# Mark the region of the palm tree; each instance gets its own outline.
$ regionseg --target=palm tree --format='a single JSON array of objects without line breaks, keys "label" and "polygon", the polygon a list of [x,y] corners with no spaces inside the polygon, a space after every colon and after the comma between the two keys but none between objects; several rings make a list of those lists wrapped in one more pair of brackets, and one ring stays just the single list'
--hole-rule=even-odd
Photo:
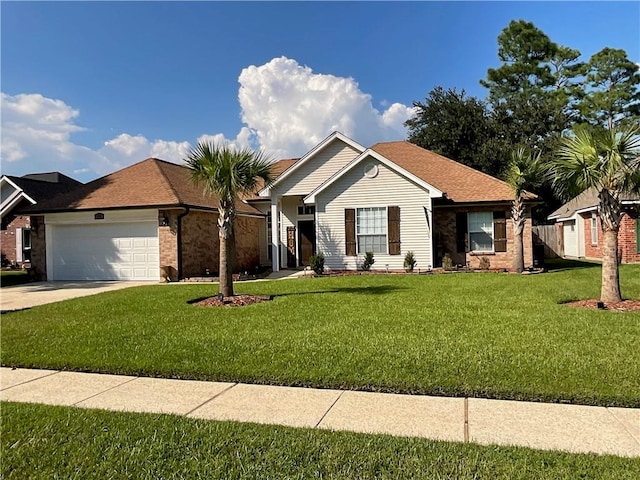
[{"label": "palm tree", "polygon": [[220,241],[219,262],[220,293],[226,297],[234,295],[233,289],[232,270],[235,258],[234,243],[234,223],[236,216],[236,203],[241,195],[253,193],[259,184],[261,178],[265,185],[272,183],[271,162],[262,152],[253,151],[249,148],[237,149],[226,143],[218,144],[211,142],[199,142],[197,146],[191,149],[188,153],[185,161],[191,170],[191,178],[196,185],[202,185],[206,194],[213,194],[219,197],[218,216],[219,237]]},{"label": "palm tree", "polygon": [[535,198],[525,188],[534,188],[541,183],[541,174],[542,170],[540,156],[540,151],[534,157],[525,147],[520,147],[511,153],[511,159],[507,171],[506,181],[512,189],[514,194],[514,199],[512,203],[511,212],[512,222],[514,234],[515,252],[513,260],[513,269],[520,274],[524,269],[523,232],[526,220],[526,209],[525,200]]},{"label": "palm tree", "polygon": [[621,301],[618,262],[618,234],[623,212],[620,195],[624,193],[640,193],[640,129],[637,125],[623,130],[616,128],[609,130],[581,128],[574,129],[573,134],[564,138],[550,169],[553,183],[563,196],[573,196],[589,188],[595,188],[598,192],[599,203],[598,212],[603,232],[603,245],[601,301],[605,303],[613,303]]}]

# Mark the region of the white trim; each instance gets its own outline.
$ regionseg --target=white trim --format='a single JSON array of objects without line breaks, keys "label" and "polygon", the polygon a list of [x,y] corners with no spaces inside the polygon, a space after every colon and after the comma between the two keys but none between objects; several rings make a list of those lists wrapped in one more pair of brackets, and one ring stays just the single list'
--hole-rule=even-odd
[{"label": "white trim", "polygon": [[438,198],[443,197],[444,193],[430,184],[404,169],[377,152],[371,149],[367,149],[320,185],[310,193],[303,199],[303,203],[316,203],[316,196],[364,160],[371,157],[377,160],[392,170],[413,182],[428,192],[431,198]]},{"label": "white trim", "polygon": [[30,202],[33,206],[37,202],[30,196],[20,187],[11,180],[6,176],[2,176],[0,179],[0,186],[4,183],[9,184],[14,190],[2,203],[0,207],[0,218],[4,217],[19,201],[23,198]]},{"label": "white trim", "polygon": [[598,216],[595,212],[591,214],[590,221],[591,246],[597,246],[599,241],[598,234],[598,224],[597,220]]},{"label": "white trim", "polygon": [[23,229],[19,227],[15,229],[16,257],[16,262],[22,263],[23,259],[23,239],[22,235]]},{"label": "white trim", "polygon": [[299,160],[274,180],[269,186],[264,188],[258,192],[258,197],[269,197],[274,187],[280,183],[316,155],[326,146],[334,140],[338,139],[360,152],[364,151],[365,147],[361,145],[337,131],[335,131],[314,147]]},{"label": "white trim", "polygon": [[271,237],[272,259],[272,271],[276,272],[280,270],[280,234],[279,229],[280,225],[279,210],[278,202],[277,198],[271,198],[271,215],[272,233]]}]

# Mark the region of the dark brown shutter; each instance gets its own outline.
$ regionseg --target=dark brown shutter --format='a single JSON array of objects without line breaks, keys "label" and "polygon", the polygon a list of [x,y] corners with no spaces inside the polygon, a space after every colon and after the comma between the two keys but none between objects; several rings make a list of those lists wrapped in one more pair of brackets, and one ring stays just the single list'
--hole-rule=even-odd
[{"label": "dark brown shutter", "polygon": [[467,250],[467,235],[468,231],[467,218],[467,212],[462,212],[460,213],[456,213],[456,247],[457,253],[465,253]]},{"label": "dark brown shutter", "polygon": [[355,209],[345,209],[345,235],[346,251],[346,255],[351,256],[356,256],[356,220]]},{"label": "dark brown shutter", "polygon": [[388,249],[390,255],[399,255],[401,250],[400,233],[400,206],[388,206]]},{"label": "dark brown shutter", "polygon": [[507,244],[506,221],[506,211],[493,211],[494,235],[494,252],[507,252]]}]

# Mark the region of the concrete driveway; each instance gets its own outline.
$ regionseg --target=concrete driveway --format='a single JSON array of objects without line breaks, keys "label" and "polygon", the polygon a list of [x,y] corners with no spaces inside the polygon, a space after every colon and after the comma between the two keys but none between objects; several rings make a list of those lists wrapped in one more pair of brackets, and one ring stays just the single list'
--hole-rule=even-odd
[{"label": "concrete driveway", "polygon": [[34,306],[57,302],[74,298],[92,295],[108,291],[117,290],[136,286],[157,284],[157,282],[111,281],[56,281],[54,282],[39,282],[0,288],[0,304],[2,313],[9,311],[19,310],[29,308]]}]

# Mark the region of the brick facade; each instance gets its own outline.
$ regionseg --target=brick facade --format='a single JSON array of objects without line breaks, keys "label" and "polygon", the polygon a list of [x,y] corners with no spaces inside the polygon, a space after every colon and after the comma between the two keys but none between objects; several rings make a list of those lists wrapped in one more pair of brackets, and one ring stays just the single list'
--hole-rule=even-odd
[{"label": "brick facade", "polygon": [[[512,269],[513,265],[514,243],[513,225],[511,220],[510,209],[504,206],[490,206],[486,207],[436,207],[433,214],[434,248],[434,259],[436,266],[441,266],[443,254],[448,253],[452,260],[454,265],[467,265],[471,268],[479,268],[482,257],[486,257],[490,263],[490,268],[505,269]],[[506,252],[485,253],[457,252],[456,213],[484,212],[505,211],[507,242]],[[528,208],[526,215],[526,221],[523,233],[524,263],[525,267],[533,266],[533,252],[531,212]]]},{"label": "brick facade", "polygon": [[[639,219],[638,209],[630,209],[625,212],[622,218],[618,235],[618,258],[621,263],[640,263],[639,243],[640,239],[637,238],[637,230],[636,223]],[[584,221],[585,258],[592,259],[602,259],[603,235],[600,219],[596,216],[597,226],[597,238],[593,241],[591,229],[591,213],[582,214]]]},{"label": "brick facade", "polygon": [[42,280],[45,280],[47,271],[46,262],[46,230],[43,216],[34,216],[29,220],[32,226],[31,239],[31,267],[35,273],[36,277]]},{"label": "brick facade", "polygon": [[[192,210],[181,219],[182,239],[182,276],[185,278],[197,276],[203,276],[208,272],[213,275],[219,273],[219,240],[217,222],[217,213]],[[235,223],[236,239],[236,264],[233,271],[253,271],[260,261],[260,243],[259,228],[263,218],[238,216]],[[166,210],[159,214],[167,217],[168,225],[159,227],[160,260],[160,267],[170,267],[172,273],[171,278],[177,280],[178,264],[178,244],[177,231],[178,217],[184,210]]]},{"label": "brick facade", "polygon": [[26,229],[30,228],[30,217],[22,216],[17,216],[8,224],[6,230],[2,230],[0,238],[1,244],[1,253],[6,256],[7,260],[13,264],[17,264],[16,239],[16,229],[19,228]]}]

